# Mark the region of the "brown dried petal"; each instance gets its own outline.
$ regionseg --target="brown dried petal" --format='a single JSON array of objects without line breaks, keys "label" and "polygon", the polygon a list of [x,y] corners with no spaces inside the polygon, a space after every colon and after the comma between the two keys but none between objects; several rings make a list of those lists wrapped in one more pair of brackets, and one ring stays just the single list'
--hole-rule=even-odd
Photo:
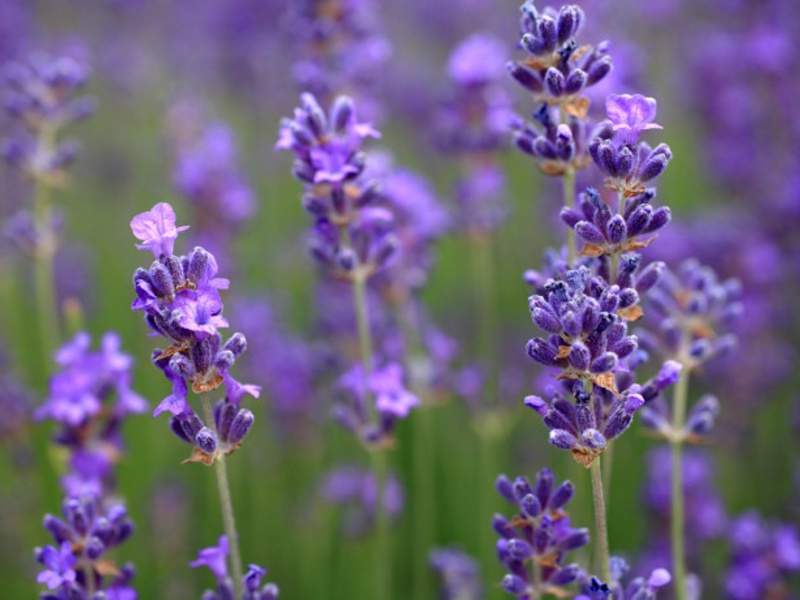
[{"label": "brown dried petal", "polygon": [[216,374],[212,380],[204,382],[197,382],[192,384],[192,389],[194,393],[199,394],[215,390],[223,383],[224,379],[223,375]]},{"label": "brown dried petal", "polygon": [[628,307],[619,309],[617,312],[618,316],[630,322],[634,322],[642,318],[644,314],[642,308],[638,305],[633,305]]},{"label": "brown dried petal", "polygon": [[572,102],[564,104],[564,109],[567,114],[577,117],[582,120],[586,120],[590,104],[590,100],[586,97],[580,97]]},{"label": "brown dried petal", "polygon": [[619,396],[618,389],[617,391],[616,384],[614,375],[612,372],[608,372],[597,375],[592,376],[592,382],[596,385],[612,392],[614,395]]}]

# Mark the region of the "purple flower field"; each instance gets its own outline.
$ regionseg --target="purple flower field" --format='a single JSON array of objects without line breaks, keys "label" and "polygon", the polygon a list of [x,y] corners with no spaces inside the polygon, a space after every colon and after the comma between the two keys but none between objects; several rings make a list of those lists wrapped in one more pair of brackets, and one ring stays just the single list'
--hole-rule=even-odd
[{"label": "purple flower field", "polygon": [[547,4],[530,0],[381,1],[375,0],[100,0],[96,2],[1,0],[0,10],[0,461],[0,598],[53,600],[203,599],[462,600],[797,600],[800,596],[800,341],[800,119],[793,100],[800,97],[800,6],[793,0],[660,0]]}]

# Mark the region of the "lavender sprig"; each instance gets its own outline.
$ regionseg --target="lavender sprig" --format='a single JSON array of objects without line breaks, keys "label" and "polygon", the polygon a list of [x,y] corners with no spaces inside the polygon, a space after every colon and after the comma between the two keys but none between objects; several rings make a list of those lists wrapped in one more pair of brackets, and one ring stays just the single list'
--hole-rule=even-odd
[{"label": "lavender sprig", "polygon": [[[152,251],[156,259],[148,270],[139,268],[133,277],[137,296],[131,308],[144,313],[146,323],[155,333],[165,337],[170,344],[167,348],[153,350],[153,362],[171,383],[173,391],[155,408],[154,416],[167,411],[171,413],[170,427],[178,437],[194,446],[193,455],[189,460],[215,466],[225,533],[231,544],[231,565],[236,593],[240,593],[243,573],[225,460],[226,456],[237,450],[253,424],[253,413],[238,406],[246,393],[258,398],[260,387],[240,384],[228,371],[246,348],[246,338],[237,332],[224,343],[218,329],[228,327],[228,321],[222,314],[223,307],[219,290],[228,288],[229,280],[217,277],[218,268],[215,257],[202,247],[197,247],[187,256],[177,256],[172,253],[179,233],[189,227],[177,227],[175,213],[168,203],[159,203],[149,211],[135,216],[131,223],[132,233],[143,243],[136,245],[139,249]],[[187,398],[189,387],[200,396],[205,422],[193,410]],[[226,397],[212,409],[208,394],[224,384]]]}]

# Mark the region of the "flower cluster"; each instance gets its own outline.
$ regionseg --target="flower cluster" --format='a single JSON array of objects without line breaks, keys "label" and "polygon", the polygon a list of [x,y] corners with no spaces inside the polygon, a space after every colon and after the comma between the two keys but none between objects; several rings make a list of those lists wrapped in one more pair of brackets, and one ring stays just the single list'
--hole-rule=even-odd
[{"label": "flower cluster", "polygon": [[755,510],[739,516],[730,526],[731,558],[731,567],[725,579],[726,592],[731,600],[753,600],[772,597],[781,598],[789,598],[791,593],[787,587],[787,578],[800,572],[800,535],[794,525],[773,524],[767,523]]},{"label": "flower cluster", "polygon": [[580,196],[578,210],[564,206],[561,212],[562,219],[584,243],[581,255],[593,257],[608,255],[620,255],[625,252],[634,252],[650,244],[653,240],[656,233],[671,221],[671,210],[667,207],[653,208],[651,204],[656,194],[655,189],[650,189],[629,199],[623,196],[623,203],[617,207],[617,211],[614,215],[610,206],[604,202],[596,189],[590,187]]},{"label": "flower cluster", "polygon": [[189,201],[194,211],[194,236],[219,259],[224,256],[233,236],[245,221],[252,216],[255,210],[255,202],[253,192],[239,169],[234,136],[232,131],[223,123],[213,123],[198,127],[196,131],[177,141],[173,174],[174,185],[181,195]]},{"label": "flower cluster", "polygon": [[605,78],[612,69],[611,58],[605,52],[605,42],[596,48],[589,45],[578,46],[575,37],[581,28],[584,18],[582,10],[575,5],[563,6],[558,12],[548,7],[540,13],[529,0],[522,5],[520,46],[528,53],[529,57],[508,64],[508,70],[513,79],[531,94],[533,101],[540,105],[533,113],[534,123],[517,116],[511,126],[516,147],[534,158],[537,166],[546,175],[561,176],[576,172],[591,163],[588,153],[589,141],[595,139],[609,139],[614,133],[607,122],[594,126],[588,120],[589,99],[582,95],[585,90]]},{"label": "flower cluster", "polygon": [[[374,526],[378,511],[378,483],[374,473],[355,466],[342,466],[334,469],[327,474],[321,484],[320,493],[324,499],[345,510],[342,522],[342,528],[345,534],[354,537],[360,536],[371,530]],[[381,495],[383,508],[390,519],[397,519],[402,514],[405,503],[403,488],[394,475],[390,474]]]},{"label": "flower cluster", "polygon": [[508,144],[508,127],[514,118],[511,108],[510,95],[499,80],[506,53],[501,42],[487,34],[475,34],[462,42],[451,53],[447,66],[450,88],[436,115],[434,127],[436,145],[443,151],[460,159],[462,172],[455,188],[455,198],[458,206],[457,217],[461,229],[473,235],[489,232],[502,224],[508,212],[505,195],[506,178],[498,162],[499,154]]},{"label": "flower cluster", "polygon": [[578,578],[581,572],[577,564],[563,565],[567,553],[589,543],[589,530],[571,528],[569,517],[563,509],[573,496],[574,488],[568,480],[556,487],[555,475],[548,469],[543,469],[537,476],[533,486],[525,477],[518,477],[513,482],[505,476],[500,476],[497,481],[497,489],[501,496],[519,511],[511,520],[496,514],[493,519],[493,527],[501,537],[497,543],[497,553],[500,560],[509,572],[503,579],[502,586],[505,591],[521,599],[534,598],[550,593],[560,594],[559,588],[570,584]]},{"label": "flower cluster", "polygon": [[[217,579],[217,587],[216,591],[207,590],[202,596],[203,600],[236,600],[233,581],[228,573],[227,562],[227,557],[230,552],[227,536],[222,535],[218,541],[218,545],[203,549],[198,552],[198,557],[195,561],[189,562],[189,566],[196,568],[207,567]],[[272,583],[261,585],[262,578],[266,573],[266,569],[254,564],[250,564],[242,579],[242,587],[243,591],[240,600],[277,600],[279,593],[278,586]]]},{"label": "flower cluster", "polygon": [[313,94],[327,103],[337,94],[343,92],[354,95],[362,106],[366,107],[370,116],[380,111],[374,96],[376,84],[380,81],[380,75],[391,55],[392,49],[390,42],[380,34],[372,0],[302,0],[290,4],[288,12],[288,27],[292,42],[298,48],[295,56],[300,57],[293,65],[292,74],[299,88]]},{"label": "flower cluster", "polygon": [[611,576],[613,580],[609,583],[605,583],[593,576],[583,575],[580,581],[580,592],[574,600],[628,600],[655,600],[659,589],[669,584],[672,578],[669,572],[662,568],[654,569],[647,578],[641,576],[633,578],[626,586],[621,582],[629,568],[625,561],[616,557],[611,558]]},{"label": "flower cluster", "polygon": [[613,139],[603,139],[597,138],[591,141],[588,150],[595,164],[606,177],[606,186],[615,191],[622,197],[632,197],[642,195],[646,190],[645,184],[654,180],[663,173],[672,157],[672,152],[667,144],[662,143],[652,148],[645,142],[638,141],[642,132],[652,129],[661,129],[661,126],[652,122],[655,117],[657,105],[655,99],[637,95],[610,95],[606,101],[606,111],[614,132]]},{"label": "flower cluster", "polygon": [[12,165],[19,168],[28,176],[52,185],[63,183],[64,178],[63,169],[77,156],[77,143],[70,141],[57,142],[57,137],[63,128],[92,114],[94,107],[93,99],[85,97],[76,97],[88,79],[89,69],[70,57],[53,58],[44,54],[36,54],[23,61],[8,63],[5,68],[7,91],[5,99],[6,112],[27,131],[6,140],[3,150],[4,157]]},{"label": "flower cluster", "polygon": [[481,600],[484,595],[483,586],[480,579],[478,563],[459,548],[434,548],[429,554],[429,563],[439,576],[442,583],[439,598],[443,600]]},{"label": "flower cluster", "polygon": [[567,5],[556,11],[549,7],[541,12],[536,9],[532,1],[528,0],[522,5],[520,22],[521,34],[519,43],[529,56],[522,60],[509,65],[509,70],[513,78],[531,92],[536,101],[560,106],[570,113],[585,113],[589,101],[582,101],[580,95],[587,88],[601,81],[612,69],[611,59],[605,52],[605,43],[595,48],[590,45],[579,46],[575,39],[581,28],[585,17],[581,9],[575,5]]},{"label": "flower cluster", "polygon": [[[175,213],[169,204],[159,203],[151,210],[136,216],[131,223],[132,232],[142,243],[137,248],[151,250],[156,258],[149,269],[138,269],[133,277],[137,296],[131,308],[144,313],[146,323],[155,333],[164,337],[170,344],[167,348],[153,350],[153,361],[172,384],[172,393],[155,408],[154,416],[166,411],[172,413],[172,430],[184,433],[180,437],[195,445],[198,458],[208,462],[212,462],[218,452],[229,452],[236,448],[252,423],[252,413],[237,407],[244,394],[259,397],[259,387],[241,384],[229,374],[229,370],[246,348],[246,338],[238,332],[223,343],[219,330],[229,325],[222,313],[223,306],[218,290],[228,288],[228,280],[216,277],[218,269],[214,256],[202,247],[196,247],[188,256],[173,255],[174,243],[179,233],[188,227],[176,227]],[[189,384],[194,393],[201,394],[215,390],[224,383],[226,397],[215,409],[217,424],[227,426],[223,431],[213,432],[210,422],[198,429],[202,421],[196,416],[187,399]]]},{"label": "flower cluster", "polygon": [[354,433],[365,443],[371,446],[381,447],[392,444],[392,436],[397,420],[406,418],[412,409],[420,404],[420,399],[407,389],[403,380],[403,369],[398,363],[390,363],[365,375],[362,365],[356,364],[339,379],[339,387],[346,392],[348,402],[339,402],[334,409],[334,418],[345,428]]},{"label": "flower cluster", "polygon": [[665,270],[658,284],[651,292],[648,299],[658,325],[658,330],[643,337],[643,344],[681,362],[687,369],[696,369],[714,357],[729,351],[736,343],[735,336],[727,332],[733,323],[742,314],[741,285],[737,279],[719,280],[715,272],[692,258],[683,262],[676,272]]},{"label": "flower cluster", "polygon": [[623,265],[615,284],[611,285],[600,275],[594,275],[586,265],[567,271],[562,279],[549,280],[544,285],[544,294],[537,294],[528,298],[532,321],[549,334],[549,338],[535,338],[528,341],[527,350],[530,357],[540,364],[561,369],[560,377],[566,379],[579,379],[613,390],[613,372],[618,369],[620,362],[635,352],[638,346],[638,337],[628,334],[627,319],[635,319],[641,314],[637,306],[640,295],[654,285],[658,277],[659,266],[651,264],[636,277],[639,261],[634,254]]},{"label": "flower cluster", "polygon": [[397,248],[398,243],[393,231],[393,214],[387,209],[372,205],[379,196],[376,182],[364,179],[366,157],[360,148],[366,138],[380,136],[370,125],[357,120],[353,100],[342,95],[336,98],[327,116],[312,94],[302,94],[300,107],[295,109],[294,118],[282,120],[280,136],[275,148],[290,150],[297,155],[292,172],[304,185],[303,206],[316,220],[310,243],[312,255],[324,268],[335,276],[351,280],[368,278],[386,264]]},{"label": "flower cluster", "polygon": [[93,497],[101,497],[113,487],[110,480],[113,468],[122,451],[121,426],[127,415],[145,412],[148,403],[131,389],[133,359],[120,351],[120,340],[118,334],[109,332],[103,336],[100,350],[92,351],[90,335],[82,331],[59,350],[55,358],[61,369],[51,377],[49,396],[33,415],[37,420],[48,419],[60,424],[60,429],[55,438],[56,443],[69,449],[69,472],[61,481],[68,496],[81,496],[87,494]]},{"label": "flower cluster", "polygon": [[600,455],[604,452],[611,441],[618,437],[631,425],[635,412],[643,406],[645,402],[636,384],[618,395],[601,388],[587,392],[582,382],[576,382],[573,387],[574,403],[557,391],[549,402],[537,396],[526,396],[525,403],[540,415],[545,425],[550,429],[549,440],[551,444],[559,448],[571,451],[576,461],[587,467]]},{"label": "flower cluster", "polygon": [[37,577],[37,582],[46,584],[51,593],[41,595],[42,600],[96,600],[97,595],[90,595],[89,591],[103,591],[109,598],[136,598],[136,592],[128,586],[135,573],[133,566],[128,564],[118,568],[106,553],[126,541],[134,531],[133,523],[128,519],[125,507],[119,503],[105,503],[96,498],[85,496],[81,498],[69,497],[64,501],[62,509],[63,519],[47,514],[44,520],[44,527],[52,534],[55,545],[36,549],[36,560],[45,567]]}]

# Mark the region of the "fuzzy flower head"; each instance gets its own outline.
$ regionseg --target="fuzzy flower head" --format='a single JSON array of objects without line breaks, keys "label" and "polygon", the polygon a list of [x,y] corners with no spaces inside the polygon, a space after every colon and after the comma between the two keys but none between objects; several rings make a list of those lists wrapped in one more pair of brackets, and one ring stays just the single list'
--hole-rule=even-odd
[{"label": "fuzzy flower head", "polygon": [[644,131],[663,128],[662,126],[653,122],[656,116],[657,104],[656,99],[638,94],[633,95],[624,94],[608,96],[606,100],[606,110],[608,118],[612,123],[621,144],[633,145],[637,143],[640,136]]},{"label": "fuzzy flower head", "polygon": [[458,548],[434,548],[429,554],[429,564],[437,573],[442,581],[440,599],[445,600],[480,600],[483,596],[483,587],[481,583],[478,564],[474,559]]},{"label": "fuzzy flower head", "polygon": [[339,387],[346,392],[349,402],[341,402],[334,407],[334,416],[341,425],[357,434],[364,442],[372,446],[381,447],[392,443],[392,434],[397,421],[408,416],[412,408],[419,405],[419,398],[406,389],[404,382],[404,371],[398,363],[390,363],[365,376],[362,366],[357,363],[339,379]]},{"label": "fuzzy flower head", "polygon": [[[224,384],[226,401],[237,406],[244,394],[258,397],[260,387],[240,383],[228,372],[238,358],[246,349],[247,341],[241,333],[235,333],[224,342],[220,330],[228,327],[228,320],[222,315],[223,307],[219,290],[229,288],[229,280],[217,276],[219,268],[215,257],[203,247],[196,247],[187,255],[173,255],[173,246],[178,233],[185,228],[175,228],[175,213],[168,204],[160,203],[151,210],[136,216],[130,224],[135,235],[144,242],[138,248],[152,250],[157,258],[148,269],[138,268],[133,278],[136,297],[132,304],[132,310],[144,312],[145,322],[154,334],[166,339],[168,347],[153,350],[152,360],[172,385],[172,392],[155,409],[154,416],[167,411],[180,419],[180,428],[173,423],[173,429],[180,438],[195,444],[199,461],[213,461],[218,450],[235,449],[236,445],[219,444],[219,438],[195,416],[187,399],[189,389],[198,394],[213,391]],[[193,425],[198,422],[202,425],[198,429]]]},{"label": "fuzzy flower head", "polygon": [[587,529],[573,529],[564,508],[575,492],[571,482],[566,481],[557,486],[555,477],[550,469],[543,469],[537,476],[533,484],[525,477],[517,477],[513,482],[502,474],[497,480],[496,487],[501,496],[519,512],[509,519],[499,514],[494,516],[492,525],[500,537],[497,543],[497,556],[508,572],[501,583],[504,590],[522,600],[534,597],[542,592],[560,596],[564,590],[559,589],[574,582],[581,572],[576,563],[564,565],[564,560],[569,552],[589,543],[589,533]]},{"label": "fuzzy flower head", "polygon": [[189,228],[189,226],[176,227],[176,215],[170,204],[163,202],[155,205],[151,210],[138,214],[131,220],[130,227],[135,237],[144,243],[135,245],[139,249],[152,251],[156,259],[172,256],[175,241],[179,233]]},{"label": "fuzzy flower head", "polygon": [[46,568],[37,575],[37,582],[46,584],[49,590],[54,590],[63,586],[72,584],[76,579],[76,574],[74,567],[77,561],[71,549],[71,545],[68,541],[64,541],[58,549],[51,546],[47,546],[37,550],[37,560]]}]

